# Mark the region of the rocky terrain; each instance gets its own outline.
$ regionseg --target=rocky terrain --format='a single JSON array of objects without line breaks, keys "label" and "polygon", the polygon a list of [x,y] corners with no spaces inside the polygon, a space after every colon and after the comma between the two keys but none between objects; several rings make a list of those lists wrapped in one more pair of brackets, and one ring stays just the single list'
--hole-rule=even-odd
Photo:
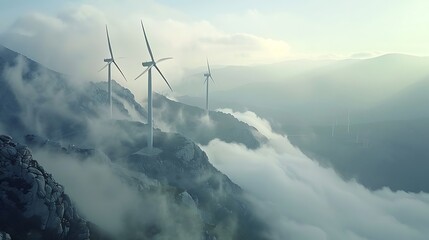
[{"label": "rocky terrain", "polygon": [[[26,146],[13,142],[10,136],[0,135],[0,201],[0,229],[12,235],[14,240],[17,239],[77,239],[82,240],[89,239],[89,229],[86,221],[79,216],[69,197],[64,191],[63,186],[56,182],[48,172],[33,159],[30,151]],[[7,239],[7,235],[3,234],[1,239]]]}]

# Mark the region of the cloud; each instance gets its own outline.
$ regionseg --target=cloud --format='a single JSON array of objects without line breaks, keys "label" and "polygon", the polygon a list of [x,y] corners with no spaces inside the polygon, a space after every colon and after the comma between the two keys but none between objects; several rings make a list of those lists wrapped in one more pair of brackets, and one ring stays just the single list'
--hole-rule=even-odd
[{"label": "cloud", "polygon": [[414,194],[403,192],[393,192],[386,188],[378,191],[370,191],[354,181],[347,182],[342,179],[331,169],[322,167],[316,162],[303,155],[298,149],[291,149],[291,145],[285,137],[272,132],[266,121],[249,112],[243,113],[231,112],[238,118],[255,127],[265,134],[270,139],[267,144],[256,150],[250,150],[241,145],[228,144],[218,140],[211,141],[208,145],[203,147],[213,165],[226,174],[249,193],[249,198],[254,204],[256,210],[272,227],[271,239],[426,239],[429,233],[427,226],[429,222],[429,195],[424,193]]},{"label": "cloud", "polygon": [[221,111],[221,112],[234,115],[234,117],[241,121],[246,123],[256,128],[262,135],[266,137],[271,140],[267,143],[269,147],[273,148],[276,151],[282,153],[292,153],[298,156],[305,156],[300,150],[295,147],[288,141],[287,136],[284,136],[274,133],[269,122],[265,119],[261,118],[254,113],[250,111],[242,112],[235,112],[230,109],[219,109],[216,111]]},{"label": "cloud", "polygon": [[[95,2],[93,5],[77,5],[62,10],[55,15],[33,13],[21,16],[10,27],[0,34],[0,41],[8,47],[22,53],[54,70],[76,76],[76,80],[105,80],[106,72],[97,73],[103,64],[102,60],[108,56],[108,51],[104,26],[108,23],[113,50],[119,64],[124,71],[129,80],[143,71],[141,62],[149,57],[144,42],[139,21],[143,19],[155,57],[159,58],[171,56],[175,59],[164,63],[160,67],[173,86],[180,81],[186,69],[204,65],[206,56],[210,58],[212,65],[242,65],[283,60],[289,50],[288,44],[284,41],[266,38],[246,33],[234,32],[230,33],[220,30],[209,22],[202,20],[191,20],[178,14],[164,16],[170,9],[159,7],[156,3],[149,2],[145,9],[153,9],[142,14],[134,8],[126,8],[118,6],[118,10]],[[135,82],[124,82],[114,67],[112,71],[113,77],[132,90],[141,98],[146,95],[145,86],[145,77]],[[156,79],[154,90],[161,91],[167,89],[165,85]],[[117,57],[125,57],[123,60]]]},{"label": "cloud", "polygon": [[[47,71],[43,68],[36,68],[28,63],[24,57],[18,56],[13,62],[12,66],[5,66],[2,76],[5,82],[1,84],[7,89],[10,87],[11,92],[5,91],[10,98],[8,103],[12,109],[7,110],[6,116],[13,116],[20,113],[19,119],[26,129],[20,129],[21,131],[30,130],[36,133],[52,133],[49,128],[58,123],[51,122],[51,125],[42,123],[47,120],[47,117],[54,117],[78,120],[78,116],[70,113],[70,107],[68,103],[75,99],[75,95],[72,94],[69,88],[63,86],[65,80],[61,80],[52,72]],[[19,126],[19,122],[14,122]],[[39,104],[34,104],[36,102]]]},{"label": "cloud", "polygon": [[0,36],[1,41],[7,46],[41,63],[54,70],[68,74],[72,74],[78,77],[76,79],[83,78],[88,72],[92,72],[90,76],[94,76],[98,69],[99,65],[95,65],[94,57],[98,55],[101,58],[103,51],[99,48],[93,46],[98,46],[100,41],[96,41],[98,36],[99,31],[95,31],[97,26],[103,26],[105,21],[102,17],[102,13],[88,6],[83,6],[78,9],[74,9],[67,13],[63,11],[56,16],[53,16],[36,13],[25,15],[19,18],[4,32]]},{"label": "cloud", "polygon": [[131,171],[111,162],[101,155],[96,155],[85,160],[79,160],[70,156],[44,151],[36,151],[32,154],[44,167],[48,172],[52,173],[54,178],[64,186],[66,192],[75,204],[80,214],[86,219],[94,223],[118,239],[141,239],[143,235],[149,238],[147,234],[155,229],[156,239],[201,239],[202,225],[200,217],[194,206],[188,206],[176,201],[174,196],[163,190],[159,183],[150,179],[141,173]]}]

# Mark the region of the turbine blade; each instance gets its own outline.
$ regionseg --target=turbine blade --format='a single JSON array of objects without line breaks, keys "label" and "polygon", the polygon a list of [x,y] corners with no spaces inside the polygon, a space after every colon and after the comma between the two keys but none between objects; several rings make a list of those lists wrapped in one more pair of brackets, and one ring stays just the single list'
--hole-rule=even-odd
[{"label": "turbine blade", "polygon": [[173,91],[170,85],[160,70],[157,65],[154,65],[154,66],[162,77],[170,89],[172,91]]},{"label": "turbine blade", "polygon": [[117,68],[118,69],[125,80],[126,82],[127,80],[125,76],[120,68],[114,60],[113,62]]},{"label": "turbine blade", "polygon": [[210,74],[210,79],[211,79],[213,83],[215,83],[214,80]]},{"label": "turbine blade", "polygon": [[108,42],[109,51],[112,59],[113,59],[113,54],[110,41],[108,30],[107,25],[106,26],[106,31]]},{"label": "turbine blade", "polygon": [[207,57],[207,62],[208,72],[211,77],[211,73],[208,59]]},{"label": "turbine blade", "polygon": [[204,81],[203,85],[206,84],[207,80],[207,78],[205,78]]},{"label": "turbine blade", "polygon": [[142,20],[141,19],[141,24],[143,31],[147,47],[148,50],[152,61],[155,62],[152,51],[149,44],[145,30],[145,28],[144,28]]},{"label": "turbine blade", "polygon": [[134,80],[136,80],[146,73],[148,69],[146,69],[146,70],[136,77]]},{"label": "turbine blade", "polygon": [[152,65],[150,66],[144,70],[141,74],[134,79],[135,80],[136,80],[146,73],[149,69],[150,69],[155,65]]},{"label": "turbine blade", "polygon": [[99,72],[105,69],[109,64],[108,62],[106,65],[105,65],[99,70],[97,71]]},{"label": "turbine blade", "polygon": [[172,57],[166,57],[168,58],[163,58],[156,61],[156,65],[158,63],[166,60],[173,59]]}]

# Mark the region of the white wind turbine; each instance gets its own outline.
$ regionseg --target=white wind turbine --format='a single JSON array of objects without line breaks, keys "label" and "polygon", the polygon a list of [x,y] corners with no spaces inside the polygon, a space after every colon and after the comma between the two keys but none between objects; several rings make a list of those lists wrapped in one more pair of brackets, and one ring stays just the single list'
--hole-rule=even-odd
[{"label": "white wind turbine", "polygon": [[208,116],[209,112],[208,100],[209,92],[209,77],[213,82],[214,84],[214,81],[212,77],[209,64],[208,59],[207,60],[207,64],[208,72],[204,74],[205,79],[206,89],[206,105],[205,110],[206,108],[206,113]]},{"label": "white wind turbine", "polygon": [[108,63],[105,66],[99,70],[99,72],[108,67],[108,91],[110,114],[110,118],[112,118],[112,97],[111,72],[111,63],[115,63],[114,64],[124,78],[126,80],[127,80],[125,76],[117,64],[114,59],[110,41],[107,25],[106,26],[106,31],[108,43],[109,50],[110,54],[110,58],[104,59],[104,62]]},{"label": "white wind turbine", "polygon": [[153,146],[153,113],[152,115],[153,109],[152,85],[152,73],[151,71],[154,66],[166,83],[167,85],[170,89],[172,92],[172,89],[170,85],[160,70],[157,65],[160,62],[167,60],[172,59],[171,57],[163,58],[156,61],[154,59],[153,54],[148,41],[144,26],[143,27],[143,23],[141,20],[141,24],[145,39],[148,51],[150,55],[151,60],[147,62],[143,62],[142,65],[147,68],[139,75],[134,79],[136,80],[147,72],[148,72],[148,120],[149,128],[148,143],[148,147],[149,151],[152,150]]}]

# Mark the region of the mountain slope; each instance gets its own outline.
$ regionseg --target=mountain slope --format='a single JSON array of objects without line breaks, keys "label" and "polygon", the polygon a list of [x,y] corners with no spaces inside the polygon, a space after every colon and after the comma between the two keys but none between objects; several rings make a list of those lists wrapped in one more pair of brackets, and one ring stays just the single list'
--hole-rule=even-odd
[{"label": "mountain slope", "polygon": [[[92,141],[87,143],[97,147],[97,149],[80,150],[79,152],[91,154],[98,152],[105,153],[114,165],[121,166],[136,174],[144,174],[145,178],[155,180],[159,184],[152,184],[149,191],[143,190],[147,187],[137,187],[138,191],[148,197],[155,192],[164,192],[167,188],[169,192],[165,194],[169,205],[174,205],[174,199],[179,198],[184,194],[188,196],[190,204],[195,206],[198,217],[195,224],[203,226],[200,234],[205,233],[207,240],[211,237],[233,239],[264,239],[266,227],[252,212],[250,204],[245,198],[243,191],[226,176],[213,167],[209,162],[205,153],[194,143],[178,134],[165,133],[158,130],[154,134],[154,147],[161,150],[160,154],[153,155],[145,155],[138,152],[147,146],[147,125],[136,122],[119,120],[115,121],[98,122],[98,128],[103,129],[109,129],[109,131],[102,131],[91,137]],[[168,228],[161,223],[155,221],[149,226],[137,221],[129,223],[136,228],[127,229],[128,234],[120,236],[124,239],[134,239],[140,232],[151,227],[158,229],[153,235],[147,235],[154,237],[169,236]],[[28,143],[37,151],[55,152],[54,158],[62,158],[58,153],[71,151],[57,143],[53,143],[46,139],[30,137]],[[133,187],[142,185],[133,178],[129,178],[134,174],[127,174],[120,178],[129,182]],[[88,139],[89,135],[85,134],[74,138]],[[157,204],[153,204],[149,207],[157,208]],[[234,225],[229,226],[229,222],[235,222]],[[139,214],[145,214],[144,208]]]},{"label": "mountain slope", "polygon": [[[151,239],[155,238],[198,239],[265,239],[266,226],[252,211],[251,205],[247,200],[243,191],[226,176],[212,166],[204,152],[191,140],[179,134],[162,132],[156,128],[154,138],[154,146],[160,150],[159,154],[149,155],[137,153],[147,145],[147,125],[139,122],[147,117],[145,111],[135,100],[131,92],[114,83],[115,120],[106,119],[107,113],[107,94],[105,90],[105,83],[87,83],[76,86],[63,76],[44,68],[36,63],[7,49],[3,49],[0,54],[14,59],[3,62],[0,83],[7,100],[11,99],[5,107],[0,108],[0,128],[16,138],[25,140],[34,150],[35,155],[49,168],[57,179],[61,179],[79,204],[83,214],[116,239]],[[225,118],[238,130],[219,136],[254,147],[258,146],[255,130],[228,115],[217,118],[221,121]],[[113,211],[92,211],[104,202],[109,203],[115,199],[112,195],[120,198],[120,202],[113,203],[122,214],[118,215]],[[103,189],[98,182],[91,177],[95,175],[107,180],[103,181],[120,187],[105,186]],[[210,137],[194,139],[207,141],[217,137],[217,131],[212,131]],[[180,103],[168,102],[173,106],[170,110],[181,107]],[[85,177],[90,178],[80,184],[75,184]],[[187,232],[189,226],[194,226],[192,231]],[[71,177],[69,168],[75,170]],[[195,110],[183,107],[191,113]],[[219,129],[229,129],[228,125]],[[115,228],[111,230],[112,221]],[[27,63],[34,66],[28,68]],[[86,194],[81,192],[87,188]]]},{"label": "mountain slope", "polygon": [[408,120],[388,121],[352,125],[348,134],[346,125],[340,125],[335,128],[334,136],[331,135],[331,126],[319,126],[303,132],[299,132],[291,127],[284,130],[290,134],[289,140],[306,154],[324,165],[331,167],[346,179],[355,179],[368,188],[374,190],[387,187],[395,191],[420,192],[429,192],[429,178],[427,173],[429,169],[429,152],[427,145],[429,138],[429,118]]},{"label": "mountain slope", "polygon": [[407,87],[402,90],[373,108],[363,112],[359,114],[362,115],[362,119],[366,121],[370,120],[375,121],[400,120],[409,120],[425,118],[429,118],[429,109],[427,108],[427,104],[429,101],[429,78],[425,78]]},{"label": "mountain slope", "polygon": [[201,144],[206,145],[212,140],[216,138],[229,143],[233,142],[243,144],[249,148],[254,149],[260,146],[266,139],[254,128],[238,120],[231,115],[215,111],[211,111],[207,116],[205,110],[170,100],[163,96],[158,94],[154,94],[154,103],[156,124],[159,123],[171,131],[180,133]]},{"label": "mountain slope", "polygon": [[[2,71],[0,75],[0,99],[2,103],[0,107],[0,122],[4,129],[15,129],[10,134],[19,137],[31,132],[59,140],[64,138],[71,132],[87,128],[91,119],[97,119],[102,116],[107,116],[107,92],[102,83],[83,83],[79,85],[73,85],[65,76],[45,68],[35,62],[4,47],[0,47],[0,67]],[[136,103],[132,94],[114,82],[113,86],[115,93],[113,100],[115,116],[121,118],[130,117],[130,112],[133,112],[136,118],[145,118],[146,113],[142,107]]]}]

